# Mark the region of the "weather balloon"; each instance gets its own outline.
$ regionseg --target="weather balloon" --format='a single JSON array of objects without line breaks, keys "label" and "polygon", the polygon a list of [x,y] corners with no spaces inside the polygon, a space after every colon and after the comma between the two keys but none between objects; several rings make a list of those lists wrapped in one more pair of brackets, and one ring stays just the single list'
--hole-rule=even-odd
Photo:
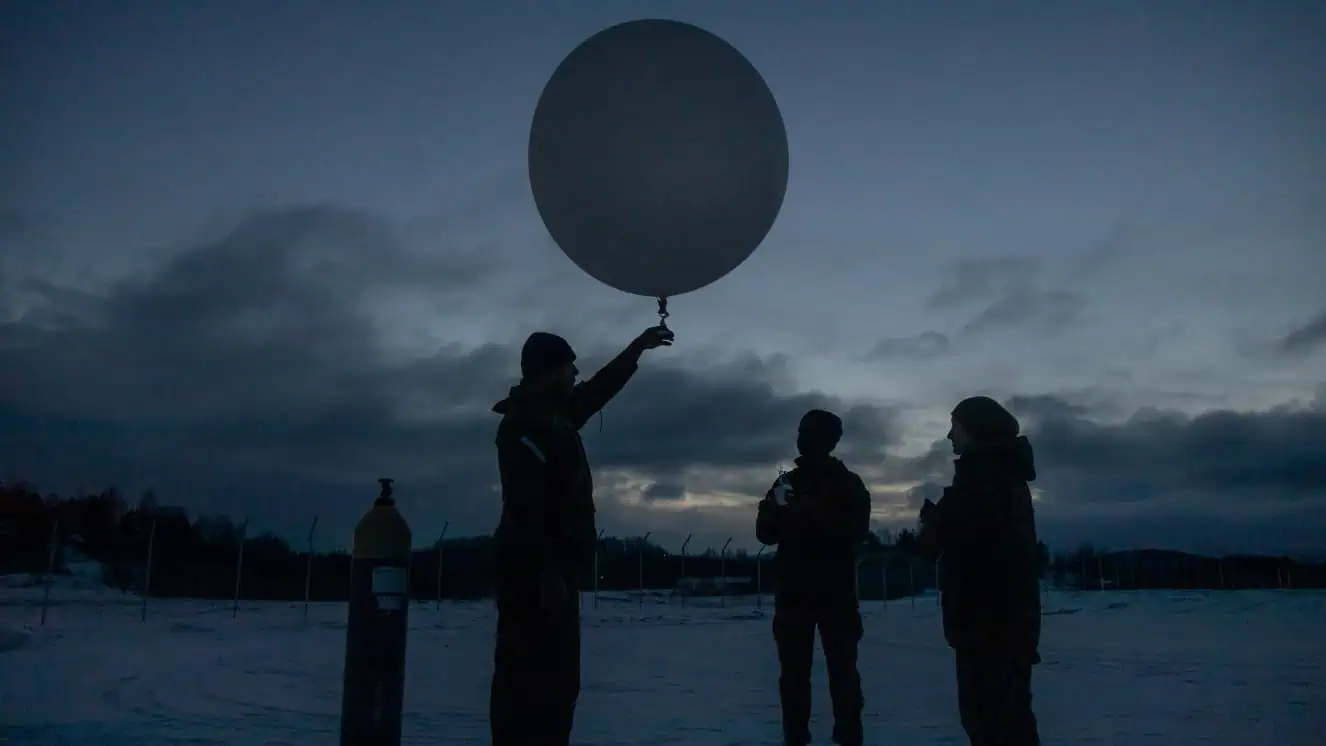
[{"label": "weather balloon", "polygon": [[534,201],[548,232],[567,257],[591,277],[620,291],[660,299],[660,314],[666,317],[666,298],[704,288],[742,264],[768,235],[782,206],[787,186],[789,162],[786,128],[773,93],[757,70],[739,51],[718,36],[693,25],[672,20],[646,19],[619,24],[597,33],[576,47],[556,69],[537,102],[529,136],[529,174]]}]

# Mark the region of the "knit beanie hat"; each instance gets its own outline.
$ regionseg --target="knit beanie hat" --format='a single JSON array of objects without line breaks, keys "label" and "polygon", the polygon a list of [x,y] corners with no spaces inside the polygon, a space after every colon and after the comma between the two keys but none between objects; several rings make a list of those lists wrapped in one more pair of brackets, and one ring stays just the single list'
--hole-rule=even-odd
[{"label": "knit beanie hat", "polygon": [[953,411],[952,415],[974,440],[981,441],[1010,440],[1018,437],[1020,433],[1020,425],[1016,418],[994,399],[984,396],[975,396],[962,400]]},{"label": "knit beanie hat", "polygon": [[576,360],[576,355],[567,340],[555,334],[544,332],[535,332],[528,337],[521,350],[521,373],[523,378],[530,379],[539,377],[559,367],[572,363]]}]

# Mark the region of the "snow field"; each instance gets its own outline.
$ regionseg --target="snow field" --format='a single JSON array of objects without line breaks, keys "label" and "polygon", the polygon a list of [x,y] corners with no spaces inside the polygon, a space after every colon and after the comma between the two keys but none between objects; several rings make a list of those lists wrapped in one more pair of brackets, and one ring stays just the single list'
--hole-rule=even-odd
[{"label": "snow field", "polygon": [[[305,619],[302,603],[243,603],[235,618],[229,603],[151,600],[146,622],[139,622],[139,599],[103,589],[53,589],[46,626],[38,626],[41,588],[0,588],[0,743],[16,746],[112,746],[293,744],[332,746],[337,742],[345,618],[344,604],[314,604]],[[1047,593],[1043,656],[1035,681],[1036,706],[1046,744],[1321,746],[1326,715],[1326,594],[1310,591],[1253,591],[1222,593]],[[677,601],[602,594],[596,609],[585,598],[583,686],[575,734],[576,743],[596,746],[774,744],[778,742],[777,664],[770,633],[770,606],[747,599],[691,599],[685,609]],[[866,632],[861,651],[869,744],[966,744],[957,719],[951,652],[944,646],[934,597],[864,604]],[[490,603],[415,603],[411,608],[404,744],[485,744],[494,613]],[[815,670],[815,737],[826,744],[831,722],[822,659]]]}]

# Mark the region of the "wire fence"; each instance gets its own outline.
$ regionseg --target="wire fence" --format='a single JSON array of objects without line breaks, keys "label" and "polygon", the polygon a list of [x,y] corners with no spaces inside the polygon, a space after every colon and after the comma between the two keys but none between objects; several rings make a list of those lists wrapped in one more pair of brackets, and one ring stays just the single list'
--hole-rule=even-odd
[{"label": "wire fence", "polygon": [[[674,553],[650,542],[651,532],[630,539],[604,538],[600,530],[591,576],[581,585],[582,605],[590,609],[669,606],[707,608],[765,606],[776,582],[769,569],[773,553],[763,546],[757,552],[731,551],[731,536],[716,550],[709,548],[697,555],[689,551],[693,536],[689,534]],[[1080,549],[1075,557],[1064,552],[1045,564],[1042,587],[1047,594],[1057,590],[1105,592],[1159,588],[1218,590],[1294,588],[1294,568],[1279,558],[1213,558],[1151,550],[1092,554]],[[137,605],[140,620],[146,621],[154,595],[153,582],[158,563],[158,519],[148,524],[139,571],[128,585],[121,583],[119,596],[107,592],[104,570],[80,576],[82,584],[61,584],[64,554],[59,523],[51,528],[46,572],[6,578],[9,593],[0,594],[0,605],[39,605],[39,624],[45,625],[51,607],[63,604]],[[896,545],[863,546],[857,557],[856,594],[860,600],[905,600],[911,605],[943,602],[942,562],[901,551]],[[319,564],[317,540],[318,518],[311,519],[302,552],[293,555],[301,566],[302,598],[285,592],[279,600],[301,605],[306,617],[312,604],[326,600],[344,602],[346,597],[315,592],[319,573],[340,575],[339,583],[323,578],[323,585],[348,587],[352,560]],[[448,557],[447,522],[432,548],[413,552],[411,598],[440,608],[447,595]],[[270,593],[253,593],[246,572],[246,548],[253,544],[247,519],[239,525],[237,546],[229,570],[211,565],[211,570],[232,573],[233,589],[225,609],[233,619],[243,610],[245,601],[274,600]],[[634,553],[634,578],[624,576],[629,554]],[[612,557],[612,573],[600,566],[606,554]],[[212,608],[221,609],[221,600],[211,595]],[[176,590],[171,598],[191,597]]]}]

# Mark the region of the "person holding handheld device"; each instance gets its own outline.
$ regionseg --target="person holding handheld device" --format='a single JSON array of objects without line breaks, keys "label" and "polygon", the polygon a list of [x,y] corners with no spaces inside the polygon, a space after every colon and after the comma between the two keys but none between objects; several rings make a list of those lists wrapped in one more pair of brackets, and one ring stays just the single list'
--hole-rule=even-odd
[{"label": "person holding handheld device", "polygon": [[796,468],[779,476],[759,505],[755,531],[760,542],[779,547],[773,561],[777,585],[773,629],[781,670],[779,685],[785,745],[804,746],[810,742],[811,678],[815,634],[818,629],[827,664],[834,717],[833,740],[842,746],[860,746],[863,739],[862,711],[864,703],[857,663],[858,647],[864,631],[856,591],[856,549],[868,537],[871,497],[862,479],[831,454],[843,434],[841,418],[825,410],[811,410],[802,419],[798,431]]}]

